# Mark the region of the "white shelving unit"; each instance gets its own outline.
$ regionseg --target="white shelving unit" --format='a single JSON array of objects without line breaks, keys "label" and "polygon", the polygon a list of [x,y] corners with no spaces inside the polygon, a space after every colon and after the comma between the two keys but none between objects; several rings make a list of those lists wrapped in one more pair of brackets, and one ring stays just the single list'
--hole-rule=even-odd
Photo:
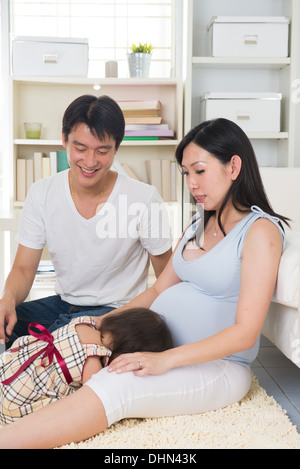
[{"label": "white shelving unit", "polygon": [[[252,133],[248,135],[252,142],[260,166],[300,166],[300,151],[295,149],[300,148],[299,126],[300,122],[300,113],[298,100],[293,99],[293,91],[300,82],[300,6],[298,0],[279,0],[275,2],[271,0],[229,0],[225,2],[221,0],[187,0],[186,5],[185,15],[186,67],[185,100],[184,112],[185,116],[184,133],[188,132],[191,128],[201,122],[201,108],[200,98],[206,92],[282,92],[281,131],[277,133]],[[291,20],[289,35],[289,56],[285,58],[237,57],[212,57],[207,55],[208,45],[208,36],[207,27],[212,16],[288,16]],[[183,199],[186,203],[190,201],[188,192],[185,188]],[[184,216],[184,223],[189,219],[187,212]]]}]

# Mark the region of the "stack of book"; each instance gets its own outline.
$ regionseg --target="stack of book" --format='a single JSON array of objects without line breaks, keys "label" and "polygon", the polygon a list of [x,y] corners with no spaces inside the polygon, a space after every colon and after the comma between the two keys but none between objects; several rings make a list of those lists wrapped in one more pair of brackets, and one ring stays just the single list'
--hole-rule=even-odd
[{"label": "stack of book", "polygon": [[30,294],[30,299],[32,300],[55,294],[55,290],[56,276],[52,262],[49,260],[41,260],[38,267],[32,287]]},{"label": "stack of book", "polygon": [[174,138],[174,130],[168,128],[168,124],[162,122],[162,116],[160,115],[161,107],[161,102],[158,100],[136,100],[132,101],[117,101],[123,113],[125,120],[125,135],[124,140],[157,140],[160,138]]},{"label": "stack of book", "polygon": [[34,152],[33,157],[31,158],[18,158],[16,164],[17,168],[16,175],[16,200],[19,202],[24,202],[29,189],[32,183],[42,178],[48,177],[69,167],[66,150],[51,152],[49,157],[40,152]]},{"label": "stack of book", "polygon": [[49,260],[41,260],[38,267],[35,278],[34,282],[37,284],[47,282],[54,282],[56,281],[56,277],[54,268],[52,262]]}]

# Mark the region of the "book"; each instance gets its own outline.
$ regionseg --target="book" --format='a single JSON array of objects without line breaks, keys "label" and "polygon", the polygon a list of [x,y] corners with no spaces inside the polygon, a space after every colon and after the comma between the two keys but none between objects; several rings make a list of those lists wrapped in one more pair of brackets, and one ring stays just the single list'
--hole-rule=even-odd
[{"label": "book", "polygon": [[127,137],[131,136],[142,137],[152,137],[152,136],[169,138],[174,137],[174,131],[170,129],[160,129],[152,130],[146,129],[148,130],[125,130],[125,136]]},{"label": "book", "polygon": [[168,124],[126,124],[125,127],[125,131],[128,130],[168,130],[169,128]]},{"label": "book", "polygon": [[18,158],[16,163],[17,167],[16,182],[16,199],[21,202],[25,201],[26,195],[26,160],[22,158]]},{"label": "book", "polygon": [[55,151],[51,152],[50,153],[50,171],[51,175],[53,175],[57,173],[57,152]]},{"label": "book", "polygon": [[57,172],[59,172],[69,168],[70,167],[68,162],[66,150],[61,150],[57,151]]},{"label": "book", "polygon": [[123,140],[125,141],[128,140],[136,141],[139,140],[158,140],[158,137],[156,136],[151,137],[135,136],[124,136]]},{"label": "book", "polygon": [[166,201],[170,201],[172,200],[171,187],[171,160],[161,160],[161,188],[162,186],[161,192],[162,198]]},{"label": "book", "polygon": [[161,124],[162,122],[162,117],[160,116],[153,116],[145,117],[134,116],[130,117],[125,117],[125,125],[130,124]]},{"label": "book", "polygon": [[173,161],[164,159],[162,160],[145,160],[146,167],[147,179],[148,183],[155,186],[165,202],[176,201],[177,197],[176,188],[178,175],[179,173],[177,163]]},{"label": "book", "polygon": [[51,175],[50,170],[50,157],[44,155],[40,152],[34,152],[33,158],[17,158],[16,163],[16,200],[19,202],[24,202],[26,198],[29,189],[33,183],[42,178],[47,177]]},{"label": "book", "polygon": [[43,178],[47,177],[51,175],[50,164],[50,158],[45,156],[43,156],[42,159],[42,176]]},{"label": "book", "polygon": [[52,263],[51,260],[41,260],[37,269],[35,278],[34,283],[36,285],[45,283],[54,282],[56,281],[56,276],[54,268]]},{"label": "book", "polygon": [[54,272],[54,269],[53,264],[51,260],[40,260],[37,270],[37,273],[46,272]]},{"label": "book", "polygon": [[131,110],[124,110],[122,111],[125,118],[127,117],[138,116],[142,117],[149,116],[158,116],[159,114],[159,110],[155,109],[141,109],[143,110],[137,109],[133,109]]},{"label": "book", "polygon": [[120,174],[131,177],[137,180],[138,180],[137,176],[135,174],[127,163],[125,163],[121,164],[118,160],[115,159],[111,167],[111,170],[115,171]]},{"label": "book", "polygon": [[177,162],[173,161],[171,161],[170,169],[171,185],[171,201],[175,201],[177,200],[177,196],[176,192],[177,182],[179,174],[179,171]]},{"label": "book", "polygon": [[153,109],[158,110],[161,108],[161,104],[160,100],[156,99],[152,100],[125,100],[117,101],[118,105],[120,106],[121,110],[136,110]]},{"label": "book", "polygon": [[145,161],[146,167],[147,179],[149,184],[155,186],[158,191],[160,195],[162,195],[162,191],[161,172],[161,161],[159,160],[147,160]]},{"label": "book", "polygon": [[43,153],[41,152],[34,152],[33,156],[34,164],[34,181],[36,181],[42,178],[42,163]]}]

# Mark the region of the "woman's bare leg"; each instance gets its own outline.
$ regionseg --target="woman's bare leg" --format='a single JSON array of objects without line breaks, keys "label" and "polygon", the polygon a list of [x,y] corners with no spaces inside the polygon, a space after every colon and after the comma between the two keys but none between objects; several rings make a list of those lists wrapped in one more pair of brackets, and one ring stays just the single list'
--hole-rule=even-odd
[{"label": "woman's bare leg", "polygon": [[31,449],[36,448],[51,448],[64,445],[74,441],[80,441],[95,435],[104,430],[108,425],[104,409],[102,403],[95,393],[88,386],[84,386],[72,394],[45,407],[19,420],[0,429],[0,448],[5,449],[16,448],[20,449],[25,448]]}]

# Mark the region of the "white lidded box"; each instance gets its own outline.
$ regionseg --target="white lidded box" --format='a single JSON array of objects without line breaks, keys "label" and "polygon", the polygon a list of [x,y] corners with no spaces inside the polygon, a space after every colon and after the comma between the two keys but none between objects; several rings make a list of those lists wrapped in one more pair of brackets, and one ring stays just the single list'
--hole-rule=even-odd
[{"label": "white lidded box", "polygon": [[88,73],[88,40],[79,38],[63,38],[41,37],[17,37],[13,40],[12,57],[12,67],[13,75],[18,76],[69,76],[86,77]]},{"label": "white lidded box", "polygon": [[209,55],[217,57],[288,57],[288,40],[290,19],[286,17],[238,17],[216,16],[211,19],[208,26],[209,40]]},{"label": "white lidded box", "polygon": [[203,120],[208,120],[221,117],[231,120],[241,127],[246,132],[280,132],[280,127],[281,101],[282,97],[281,93],[226,93],[208,92],[201,98],[202,116]]}]

